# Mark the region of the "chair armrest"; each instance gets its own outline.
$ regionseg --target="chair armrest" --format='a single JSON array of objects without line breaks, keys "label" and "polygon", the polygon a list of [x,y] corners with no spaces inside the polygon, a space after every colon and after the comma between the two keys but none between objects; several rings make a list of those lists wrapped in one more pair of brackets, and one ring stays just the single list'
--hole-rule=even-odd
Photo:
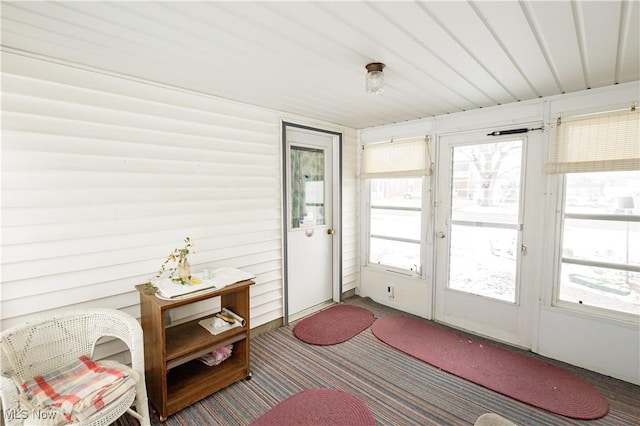
[{"label": "chair armrest", "polygon": [[21,409],[19,399],[19,391],[14,382],[6,376],[0,375],[0,401],[2,412],[2,418],[4,426],[18,425],[22,424],[28,413],[24,410]]},{"label": "chair armrest", "polygon": [[120,310],[98,309],[92,311],[97,314],[103,313],[111,325],[101,330],[101,335],[107,335],[118,338],[126,344],[130,351],[132,368],[139,373],[144,381],[144,350],[143,331],[139,322],[132,316]]}]

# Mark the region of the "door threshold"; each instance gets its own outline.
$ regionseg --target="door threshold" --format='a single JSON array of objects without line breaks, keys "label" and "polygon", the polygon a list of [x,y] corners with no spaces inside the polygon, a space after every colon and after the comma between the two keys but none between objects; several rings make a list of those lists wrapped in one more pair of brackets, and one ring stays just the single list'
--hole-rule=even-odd
[{"label": "door threshold", "polygon": [[302,318],[313,314],[332,305],[337,304],[334,300],[329,300],[319,304],[301,311],[295,314],[289,315],[288,322],[296,321]]}]

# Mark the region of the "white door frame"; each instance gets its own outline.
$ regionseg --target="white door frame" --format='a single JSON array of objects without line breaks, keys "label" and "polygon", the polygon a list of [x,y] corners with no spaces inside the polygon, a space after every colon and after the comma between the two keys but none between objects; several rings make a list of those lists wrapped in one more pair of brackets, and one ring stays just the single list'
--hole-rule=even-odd
[{"label": "white door frame", "polygon": [[287,154],[287,129],[305,130],[324,134],[333,138],[333,176],[333,194],[332,219],[335,232],[332,241],[332,275],[333,301],[337,303],[342,300],[342,184],[342,133],[290,122],[282,121],[282,174],[282,192],[283,230],[282,234],[283,250],[283,290],[284,304],[283,321],[285,326],[289,323],[288,264],[287,232],[289,221],[288,205],[289,201],[287,182],[287,172],[289,165],[289,160]]}]

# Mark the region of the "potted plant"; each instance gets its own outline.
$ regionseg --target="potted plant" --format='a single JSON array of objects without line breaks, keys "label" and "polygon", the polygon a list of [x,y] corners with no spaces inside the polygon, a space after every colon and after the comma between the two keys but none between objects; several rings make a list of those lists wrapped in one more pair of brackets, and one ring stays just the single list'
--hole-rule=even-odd
[{"label": "potted plant", "polygon": [[175,266],[168,269],[170,279],[175,282],[184,285],[189,283],[191,279],[190,265],[189,260],[189,254],[194,253],[192,249],[193,245],[189,237],[185,237],[184,242],[185,244],[183,248],[176,248],[169,254],[156,275],[156,278],[161,278],[171,261]]}]

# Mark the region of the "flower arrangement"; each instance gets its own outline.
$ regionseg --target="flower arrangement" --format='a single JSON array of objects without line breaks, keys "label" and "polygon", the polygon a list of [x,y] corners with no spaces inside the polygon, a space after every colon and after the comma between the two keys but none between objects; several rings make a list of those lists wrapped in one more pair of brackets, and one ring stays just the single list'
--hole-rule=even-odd
[{"label": "flower arrangement", "polygon": [[[160,278],[165,272],[170,262],[174,262],[175,266],[168,269],[169,273],[169,278],[174,282],[184,285],[188,284],[191,280],[190,265],[188,255],[196,252],[192,250],[193,244],[190,239],[190,237],[185,237],[184,242],[185,244],[183,248],[175,248],[172,253],[169,254],[156,275],[156,278]],[[177,271],[177,276],[175,275]]]}]

